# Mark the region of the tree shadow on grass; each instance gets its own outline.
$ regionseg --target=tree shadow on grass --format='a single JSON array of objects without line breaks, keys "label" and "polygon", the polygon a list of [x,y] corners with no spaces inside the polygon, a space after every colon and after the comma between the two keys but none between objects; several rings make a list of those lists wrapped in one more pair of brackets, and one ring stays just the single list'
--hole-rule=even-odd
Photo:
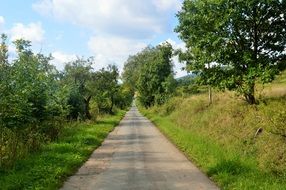
[{"label": "tree shadow on grass", "polygon": [[212,167],[208,170],[208,175],[213,176],[211,175],[215,175],[219,173],[227,173],[231,175],[238,175],[242,173],[249,172],[250,168],[251,167],[244,165],[246,164],[241,163],[241,161],[239,160],[222,160],[222,161],[216,164],[216,166]]},{"label": "tree shadow on grass", "polygon": [[241,162],[241,160],[237,159],[233,159],[235,160],[222,160],[208,170],[207,173],[208,176],[216,178],[219,182],[221,184],[223,184],[223,186],[227,186],[237,180],[239,176],[247,176],[251,171],[252,170],[250,166],[246,165],[246,164]]},{"label": "tree shadow on grass", "polygon": [[118,122],[113,120],[99,120],[95,123],[97,124],[101,125],[99,124],[104,125],[110,125],[114,126],[114,125],[118,124]]}]

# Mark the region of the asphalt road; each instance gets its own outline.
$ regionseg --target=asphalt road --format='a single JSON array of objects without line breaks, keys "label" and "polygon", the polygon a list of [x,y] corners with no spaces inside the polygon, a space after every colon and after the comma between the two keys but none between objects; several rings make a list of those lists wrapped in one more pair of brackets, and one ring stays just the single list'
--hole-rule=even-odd
[{"label": "asphalt road", "polygon": [[184,190],[215,190],[220,189],[212,182],[196,167],[172,144],[167,140],[151,122],[140,114],[134,105],[115,130],[107,137],[102,146],[95,150],[90,158],[79,170],[76,174],[68,179],[62,188],[64,190],[72,190],[76,189],[87,190],[138,190],[142,189],[159,190]]}]

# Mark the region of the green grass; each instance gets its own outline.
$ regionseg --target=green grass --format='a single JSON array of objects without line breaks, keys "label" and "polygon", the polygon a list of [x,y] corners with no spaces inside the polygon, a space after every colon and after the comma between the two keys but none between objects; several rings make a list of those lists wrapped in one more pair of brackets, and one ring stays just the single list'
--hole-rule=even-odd
[{"label": "green grass", "polygon": [[264,172],[258,169],[256,159],[242,155],[235,150],[229,149],[218,144],[212,139],[184,128],[178,126],[168,117],[157,116],[145,110],[144,112],[146,116],[152,120],[161,131],[164,134],[192,161],[207,174],[210,178],[216,182],[221,189],[235,189],[239,190],[243,189],[256,190],[254,189],[277,190],[286,189],[286,184],[285,177],[278,177],[272,174]]},{"label": "green grass", "polygon": [[[258,189],[269,190],[286,190],[286,130],[285,126],[286,120],[286,94],[279,92],[286,92],[286,85],[285,80],[286,72],[277,78],[272,84],[268,84],[265,89],[266,95],[259,97],[260,105],[248,105],[241,99],[231,92],[214,92],[214,100],[212,105],[208,105],[208,94],[203,94],[193,95],[189,97],[175,97],[162,106],[155,106],[149,109],[140,108],[141,112],[154,122],[157,127],[191,160],[216,183],[221,189],[236,190],[254,190]],[[255,136],[257,129],[262,130],[259,134]]]},{"label": "green grass", "polygon": [[62,186],[63,182],[67,179],[67,177],[75,173],[78,168],[87,160],[94,149],[101,145],[102,142],[108,134],[119,123],[125,112],[121,111],[113,116],[106,116],[100,119],[96,124],[86,123],[82,123],[72,124],[64,128],[62,133],[57,141],[43,146],[43,148],[39,152],[29,155],[26,159],[17,161],[13,169],[0,173],[0,190],[25,189],[57,189]]}]

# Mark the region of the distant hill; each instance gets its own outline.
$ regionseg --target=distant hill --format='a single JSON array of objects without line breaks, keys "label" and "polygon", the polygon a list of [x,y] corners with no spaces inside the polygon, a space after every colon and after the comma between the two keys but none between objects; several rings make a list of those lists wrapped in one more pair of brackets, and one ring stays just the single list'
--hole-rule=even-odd
[{"label": "distant hill", "polygon": [[192,73],[190,73],[186,75],[181,77],[176,78],[177,81],[184,80],[193,79],[197,77],[199,75]]}]

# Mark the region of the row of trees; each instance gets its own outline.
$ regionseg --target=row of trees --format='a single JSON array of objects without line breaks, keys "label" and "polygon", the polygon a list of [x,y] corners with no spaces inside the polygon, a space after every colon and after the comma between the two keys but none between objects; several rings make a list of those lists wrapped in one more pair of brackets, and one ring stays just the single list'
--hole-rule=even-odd
[{"label": "row of trees", "polygon": [[138,99],[143,106],[149,107],[155,104],[161,104],[165,102],[170,96],[175,88],[176,82],[174,78],[172,59],[173,51],[172,45],[166,42],[155,47],[148,47],[143,50],[135,55],[129,57],[124,66],[124,70],[122,75],[124,81],[132,90],[137,92]]},{"label": "row of trees", "polygon": [[0,140],[0,167],[6,165],[21,156],[21,152],[32,151],[38,149],[41,143],[56,139],[65,121],[76,120],[96,119],[97,115],[103,113],[113,114],[116,108],[123,109],[127,108],[131,103],[133,95],[127,85],[118,83],[119,75],[116,65],[111,65],[98,71],[93,70],[92,65],[94,62],[93,58],[79,58],[71,62],[66,64],[64,71],[60,72],[50,63],[53,57],[34,53],[31,49],[31,42],[23,40],[17,40],[13,42],[16,48],[17,57],[11,58],[8,57],[8,47],[7,36],[3,34],[1,37],[0,56],[0,126],[1,133]]},{"label": "row of trees", "polygon": [[[95,103],[98,111],[112,114],[114,105],[123,108],[128,106],[132,98],[132,94],[123,99],[126,94],[130,90],[124,85],[118,83],[119,75],[118,69],[115,65],[111,65],[98,71],[93,71],[92,65],[94,61],[92,57],[87,59],[81,58],[66,64],[64,71],[62,72],[57,71],[56,68],[49,63],[53,57],[33,53],[30,47],[31,45],[29,41],[21,40],[14,41],[18,56],[11,62],[8,61],[8,54],[6,42],[6,36],[2,34],[2,40],[0,52],[0,70],[1,74],[0,89],[1,97],[0,104],[1,118],[2,124],[8,127],[16,127],[24,123],[32,123],[36,121],[48,120],[56,116],[66,117],[70,119],[91,119],[90,106],[91,102]],[[125,93],[124,96],[120,93]]]}]

